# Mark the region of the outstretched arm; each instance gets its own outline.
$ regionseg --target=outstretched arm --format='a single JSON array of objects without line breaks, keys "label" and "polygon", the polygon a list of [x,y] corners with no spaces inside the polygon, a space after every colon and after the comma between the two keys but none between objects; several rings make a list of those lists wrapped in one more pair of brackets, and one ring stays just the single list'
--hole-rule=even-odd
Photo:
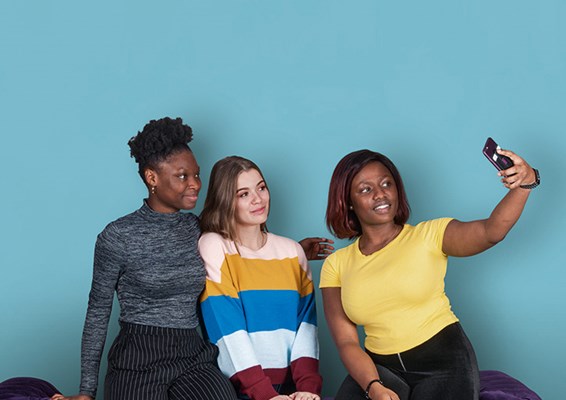
[{"label": "outstretched arm", "polygon": [[506,150],[499,150],[498,153],[509,157],[514,161],[514,166],[499,172],[503,185],[510,190],[498,204],[487,219],[465,222],[454,220],[449,223],[446,229],[443,240],[443,252],[450,256],[469,256],[482,252],[503,240],[519,218],[523,210],[531,190],[519,187],[535,182],[536,177],[533,168],[524,160],[513,152]]}]

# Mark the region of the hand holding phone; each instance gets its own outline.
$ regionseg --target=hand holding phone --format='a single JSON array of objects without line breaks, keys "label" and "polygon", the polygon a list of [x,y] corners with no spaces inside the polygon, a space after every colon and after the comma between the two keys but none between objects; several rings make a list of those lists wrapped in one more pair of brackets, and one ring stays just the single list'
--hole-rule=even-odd
[{"label": "hand holding phone", "polygon": [[483,153],[494,166],[499,170],[504,170],[509,168],[514,165],[513,161],[508,157],[497,153],[497,150],[500,148],[496,142],[489,136],[483,148]]}]

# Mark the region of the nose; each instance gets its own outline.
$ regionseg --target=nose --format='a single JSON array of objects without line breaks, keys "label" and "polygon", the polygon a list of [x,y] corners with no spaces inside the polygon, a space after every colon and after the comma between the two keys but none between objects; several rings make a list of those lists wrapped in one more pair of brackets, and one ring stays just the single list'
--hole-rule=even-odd
[{"label": "nose", "polygon": [[191,189],[198,191],[200,190],[202,184],[200,178],[199,178],[195,176],[191,176],[188,180],[188,187]]},{"label": "nose", "polygon": [[378,187],[373,192],[373,199],[377,199],[381,198],[385,196],[385,189]]}]

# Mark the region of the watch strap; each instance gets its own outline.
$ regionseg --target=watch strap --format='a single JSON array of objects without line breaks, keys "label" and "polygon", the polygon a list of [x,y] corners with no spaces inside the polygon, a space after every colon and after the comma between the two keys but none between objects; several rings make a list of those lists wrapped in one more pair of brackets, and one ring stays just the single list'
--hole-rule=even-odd
[{"label": "watch strap", "polygon": [[520,188],[527,189],[533,189],[540,185],[540,175],[538,170],[534,168],[533,167],[533,171],[535,172],[535,182],[530,184],[522,185],[520,185]]}]

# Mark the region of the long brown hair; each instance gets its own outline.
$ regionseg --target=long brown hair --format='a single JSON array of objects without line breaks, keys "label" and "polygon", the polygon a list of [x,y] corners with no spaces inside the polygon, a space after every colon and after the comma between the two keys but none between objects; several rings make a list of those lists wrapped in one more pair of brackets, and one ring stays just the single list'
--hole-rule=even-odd
[{"label": "long brown hair", "polygon": [[[254,169],[258,172],[265,181],[264,177],[259,167],[252,161],[239,156],[230,156],[216,162],[212,169],[205,202],[204,207],[200,216],[201,232],[215,232],[230,240],[236,241],[235,216],[237,185],[238,177],[242,172]],[[268,231],[265,223],[261,225],[261,231]]]}]

